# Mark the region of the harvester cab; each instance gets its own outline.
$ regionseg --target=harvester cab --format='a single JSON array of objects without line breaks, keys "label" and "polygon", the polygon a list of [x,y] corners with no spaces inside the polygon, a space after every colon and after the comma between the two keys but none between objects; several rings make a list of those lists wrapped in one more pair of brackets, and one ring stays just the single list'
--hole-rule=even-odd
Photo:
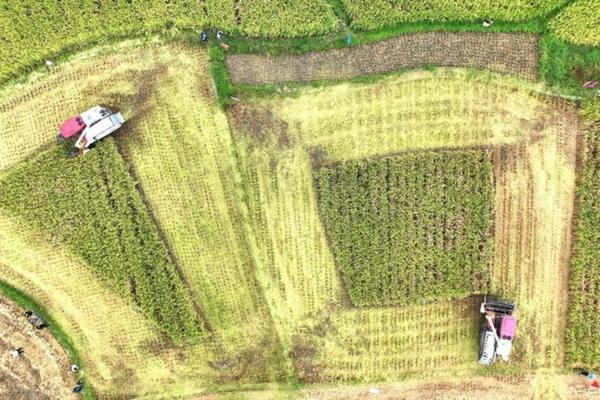
[{"label": "harvester cab", "polygon": [[480,341],[479,362],[484,365],[491,365],[498,357],[507,362],[512,348],[512,343],[516,329],[516,319],[513,315],[516,306],[511,302],[498,299],[487,295],[480,307],[480,311],[484,317],[480,337]]},{"label": "harvester cab", "polygon": [[80,114],[65,121],[59,126],[57,137],[58,141],[66,144],[70,155],[74,156],[86,153],[96,142],[109,135],[121,127],[125,121],[120,112],[113,113],[109,109],[98,106],[94,106]]}]

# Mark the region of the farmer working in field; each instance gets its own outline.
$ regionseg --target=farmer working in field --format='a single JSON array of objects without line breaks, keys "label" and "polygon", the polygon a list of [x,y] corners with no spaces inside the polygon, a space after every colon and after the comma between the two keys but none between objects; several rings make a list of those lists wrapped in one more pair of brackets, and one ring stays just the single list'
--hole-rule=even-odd
[{"label": "farmer working in field", "polygon": [[48,325],[41,317],[29,310],[25,312],[25,315],[33,326],[40,330],[48,326]]},{"label": "farmer working in field", "polygon": [[23,348],[20,347],[10,352],[10,354],[12,358],[16,358],[20,357],[20,355],[24,352]]}]

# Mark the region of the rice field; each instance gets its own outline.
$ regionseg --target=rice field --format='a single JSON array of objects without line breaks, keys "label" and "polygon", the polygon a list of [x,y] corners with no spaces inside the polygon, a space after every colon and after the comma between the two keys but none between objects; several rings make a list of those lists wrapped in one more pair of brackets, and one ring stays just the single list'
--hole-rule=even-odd
[{"label": "rice field", "polygon": [[234,390],[255,388],[254,384],[271,384],[274,399],[304,395],[276,385],[289,383],[362,382],[464,378],[485,373],[476,362],[479,324],[478,297],[431,299],[424,304],[356,308],[337,264],[315,178],[321,167],[420,152],[485,154],[482,181],[487,183],[493,226],[492,271],[489,284],[493,291],[516,300],[520,323],[511,365],[496,365],[492,371],[528,379],[540,399],[558,392],[546,384],[564,365],[569,254],[575,185],[578,126],[573,107],[542,94],[543,86],[505,75],[456,69],[442,69],[394,74],[367,82],[351,82],[294,88],[288,93],[244,98],[224,112],[216,105],[206,50],[193,45],[130,42],[88,52],[59,67],[53,74],[33,76],[29,81],[2,89],[0,104],[0,181],[42,151],[51,151],[56,123],[96,101],[122,111],[129,122],[113,139],[124,167],[189,297],[206,333],[194,343],[179,346],[168,339],[138,305],[123,298],[110,285],[94,277],[88,261],[66,246],[52,244],[38,227],[26,225],[23,217],[0,208],[0,277],[44,304],[73,338],[86,364],[86,374],[100,398],[160,398],[162,393],[182,397],[207,393],[219,386]]}]

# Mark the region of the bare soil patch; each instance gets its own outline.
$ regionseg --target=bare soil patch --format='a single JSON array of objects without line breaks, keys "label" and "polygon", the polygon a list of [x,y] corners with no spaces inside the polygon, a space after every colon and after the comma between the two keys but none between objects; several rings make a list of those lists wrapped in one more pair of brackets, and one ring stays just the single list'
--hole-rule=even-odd
[{"label": "bare soil patch", "polygon": [[[0,337],[0,398],[15,400],[47,400],[56,399],[65,400],[78,398],[71,390],[75,383],[75,376],[70,373],[68,356],[51,334],[47,330],[40,331],[31,326],[23,314],[25,310],[18,307],[4,299],[0,297],[0,329],[2,333]],[[9,352],[20,347],[25,351],[17,358],[13,358]]]},{"label": "bare soil patch", "polygon": [[352,78],[364,75],[385,73],[405,68],[421,67],[427,65],[471,67],[488,69],[501,72],[510,72],[533,80],[537,77],[538,45],[538,36],[533,34],[513,33],[464,33],[425,32],[405,35],[371,44],[347,48],[293,55],[275,56],[248,54],[232,54],[227,57],[226,64],[233,84],[260,84],[322,80],[336,80]]}]

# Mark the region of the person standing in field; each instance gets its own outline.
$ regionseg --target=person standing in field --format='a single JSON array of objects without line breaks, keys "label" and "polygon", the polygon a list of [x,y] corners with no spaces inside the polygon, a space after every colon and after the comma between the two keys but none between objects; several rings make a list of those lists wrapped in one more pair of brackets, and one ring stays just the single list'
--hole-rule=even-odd
[{"label": "person standing in field", "polygon": [[80,393],[83,389],[83,382],[79,380],[73,389],[73,393]]},{"label": "person standing in field", "polygon": [[28,319],[31,324],[36,328],[40,330],[48,326],[48,324],[39,316],[32,311],[29,310],[25,312],[25,315]]},{"label": "person standing in field", "polygon": [[20,356],[24,351],[22,347],[18,347],[20,348],[15,349],[10,352],[11,357],[16,359],[16,358],[20,357]]},{"label": "person standing in field", "polygon": [[54,68],[54,63],[50,60],[45,60],[44,64],[48,72],[51,72]]}]

